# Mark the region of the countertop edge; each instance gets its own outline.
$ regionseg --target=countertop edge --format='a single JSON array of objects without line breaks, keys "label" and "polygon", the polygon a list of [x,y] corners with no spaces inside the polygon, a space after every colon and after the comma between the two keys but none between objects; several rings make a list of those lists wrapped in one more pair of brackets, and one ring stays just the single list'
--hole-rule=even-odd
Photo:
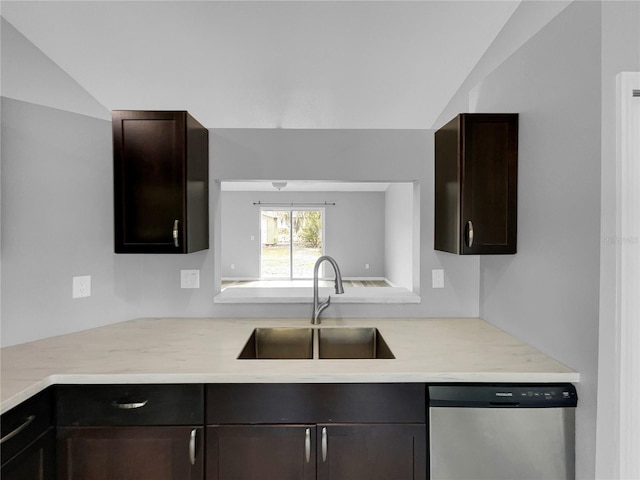
[{"label": "countertop edge", "polygon": [[440,374],[434,373],[418,373],[394,374],[374,373],[369,374],[355,373],[347,373],[343,375],[330,374],[296,375],[273,374],[268,375],[210,374],[55,374],[36,382],[0,404],[0,414],[4,414],[13,408],[49,387],[64,384],[82,384],[86,385],[111,384],[180,384],[249,383],[426,383],[430,384],[445,383],[575,383],[580,381],[580,374],[576,372],[550,373],[514,373],[510,372],[494,373],[471,373],[467,372],[453,373],[449,372]]}]

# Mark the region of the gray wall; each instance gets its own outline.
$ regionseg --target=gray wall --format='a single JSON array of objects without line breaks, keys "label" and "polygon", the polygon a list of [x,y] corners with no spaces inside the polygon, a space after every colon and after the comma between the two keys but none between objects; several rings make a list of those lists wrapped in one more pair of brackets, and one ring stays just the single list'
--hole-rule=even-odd
[{"label": "gray wall", "polygon": [[595,450],[600,230],[600,3],[575,1],[475,87],[471,93],[478,112],[520,112],[518,226],[518,254],[513,256],[485,256],[480,259],[480,313],[483,318],[533,345],[580,372],[582,380],[578,386],[580,401],[577,416],[577,478],[593,478]]},{"label": "gray wall", "polygon": [[[384,249],[385,235],[384,192],[370,192],[368,193],[346,193],[341,195],[335,194],[330,196],[336,200],[336,207],[327,207],[326,214],[325,253],[335,257],[339,264],[343,275],[347,277],[384,277]],[[369,270],[365,269],[365,264],[369,264]]]},{"label": "gray wall", "polygon": [[[222,254],[221,269],[223,278],[231,277],[258,278],[260,273],[260,232],[259,217],[260,207],[252,204],[255,202],[295,202],[336,203],[335,206],[320,207],[324,210],[324,252],[337,260],[344,277],[384,276],[385,244],[385,192],[239,192],[225,191],[221,193],[222,211],[221,231],[222,237]],[[369,263],[371,269],[365,270],[365,263]],[[235,265],[235,270],[230,268],[231,263]]]},{"label": "gray wall", "polygon": [[[257,207],[252,204],[258,198],[252,198],[252,194],[247,192],[220,192],[221,213],[221,249],[222,255],[220,263],[220,267],[222,278],[234,277],[246,279],[257,279],[260,274],[260,245],[261,235]],[[231,270],[231,264],[234,264],[235,268]]]},{"label": "gray wall", "polygon": [[414,220],[414,208],[419,208],[419,200],[414,207],[414,188],[419,189],[418,185],[403,183],[401,184],[391,184],[386,192],[385,199],[385,262],[385,277],[396,286],[413,290],[413,266],[418,263],[414,262],[414,229],[419,227]]},{"label": "gray wall", "polygon": [[[113,255],[112,156],[110,114],[70,77],[3,19],[2,24],[2,141],[1,150],[2,288],[1,320],[2,346],[126,320],[138,315],[139,287],[140,280],[137,265]],[[72,300],[72,276],[92,275],[92,297]]]},{"label": "gray wall", "polygon": [[433,126],[437,128],[445,124],[458,113],[468,111],[474,111],[474,95],[468,95],[481,80],[489,74],[512,55],[574,0],[528,0],[520,3],[516,9],[473,69],[461,84],[457,95],[454,95],[436,121]]},{"label": "gray wall", "polygon": [[71,77],[3,18],[0,18],[1,26],[2,96],[14,99],[85,115],[110,121],[110,112],[94,98]]},{"label": "gray wall", "polygon": [[[136,266],[112,253],[113,224],[110,122],[16,100],[2,98],[2,340],[4,344],[12,344],[125,320],[136,314],[137,280],[131,286],[127,280],[137,276]],[[92,294],[90,298],[72,299],[72,276],[92,275]]]}]

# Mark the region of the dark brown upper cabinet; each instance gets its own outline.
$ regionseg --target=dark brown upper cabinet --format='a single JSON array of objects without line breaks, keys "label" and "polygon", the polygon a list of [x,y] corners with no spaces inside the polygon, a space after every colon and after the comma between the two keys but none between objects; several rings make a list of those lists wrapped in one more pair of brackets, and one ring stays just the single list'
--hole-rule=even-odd
[{"label": "dark brown upper cabinet", "polygon": [[209,248],[208,203],[208,130],[185,111],[138,111],[118,110],[112,112],[114,158],[115,253],[189,253]]},{"label": "dark brown upper cabinet", "polygon": [[518,114],[484,114],[475,113],[459,115],[435,132],[435,249],[456,254],[515,254],[517,233],[517,179],[518,157]]}]

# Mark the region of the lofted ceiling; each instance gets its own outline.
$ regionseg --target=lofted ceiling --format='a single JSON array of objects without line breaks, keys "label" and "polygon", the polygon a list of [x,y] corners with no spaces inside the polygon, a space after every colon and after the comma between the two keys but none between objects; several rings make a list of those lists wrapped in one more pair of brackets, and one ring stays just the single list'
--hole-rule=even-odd
[{"label": "lofted ceiling", "polygon": [[2,1],[2,16],[101,103],[107,109],[186,109],[208,128],[362,128],[421,129],[430,128],[519,5],[519,0],[475,1],[57,1],[46,1]]}]

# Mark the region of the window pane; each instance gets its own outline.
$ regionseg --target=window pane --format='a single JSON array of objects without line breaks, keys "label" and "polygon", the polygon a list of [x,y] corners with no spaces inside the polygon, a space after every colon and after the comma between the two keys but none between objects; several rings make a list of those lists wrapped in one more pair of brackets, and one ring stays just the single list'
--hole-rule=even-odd
[{"label": "window pane", "polygon": [[290,216],[290,212],[286,211],[262,211],[261,212],[261,278],[290,278],[290,233],[291,227]]},{"label": "window pane", "polygon": [[312,278],[314,266],[316,261],[322,254],[322,211],[293,211],[293,218],[293,278]]}]

